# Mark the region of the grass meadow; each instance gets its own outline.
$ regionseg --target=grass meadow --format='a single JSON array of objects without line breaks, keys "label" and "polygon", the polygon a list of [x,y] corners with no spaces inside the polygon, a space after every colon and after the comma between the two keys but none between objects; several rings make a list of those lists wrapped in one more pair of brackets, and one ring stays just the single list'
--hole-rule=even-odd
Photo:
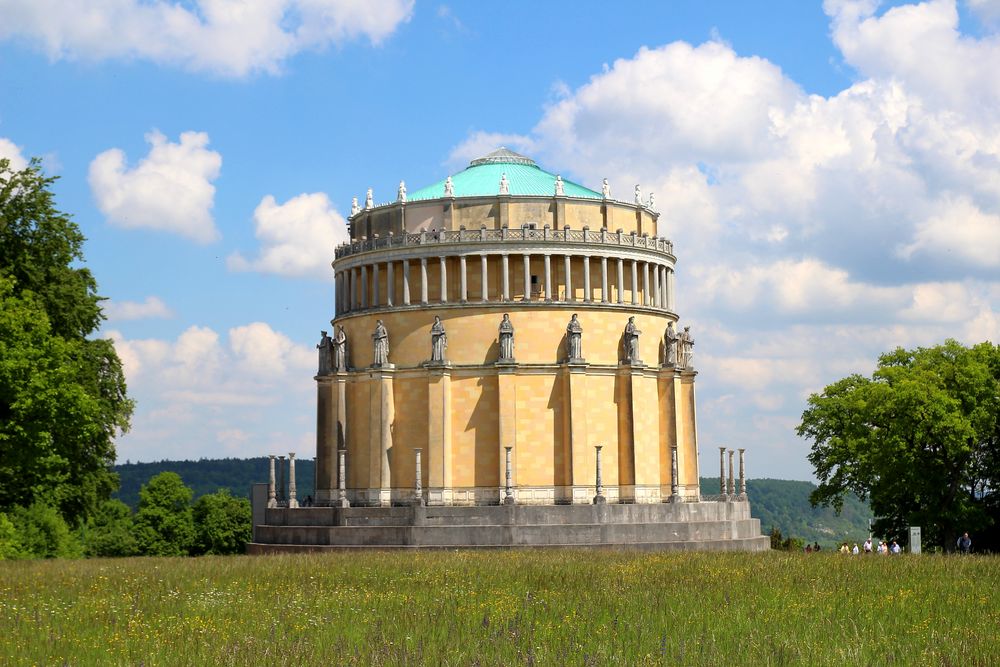
[{"label": "grass meadow", "polygon": [[0,660],[11,665],[564,665],[883,664],[1000,665],[1000,559],[994,557],[896,556],[843,556],[839,554],[652,554],[582,551],[452,552],[327,554],[256,557],[153,558],[0,562]]}]

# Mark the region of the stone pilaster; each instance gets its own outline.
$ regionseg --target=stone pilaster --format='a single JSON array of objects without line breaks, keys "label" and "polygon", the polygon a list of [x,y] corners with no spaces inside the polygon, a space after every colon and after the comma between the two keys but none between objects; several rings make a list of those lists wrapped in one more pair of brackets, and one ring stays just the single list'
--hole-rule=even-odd
[{"label": "stone pilaster", "polygon": [[451,369],[449,365],[428,368],[428,446],[427,459],[428,475],[427,504],[432,505],[451,505],[453,496],[452,481],[451,393]]},{"label": "stone pilaster", "polygon": [[587,387],[587,364],[566,364],[565,383],[564,431],[568,439],[568,461],[570,465],[569,483],[571,484],[571,497],[566,499],[575,504],[586,504],[591,502],[591,483],[594,478],[594,466],[588,432]]},{"label": "stone pilaster", "polygon": [[660,457],[658,429],[658,415],[656,409],[658,402],[658,393],[657,380],[655,376],[646,377],[646,372],[642,367],[630,366],[631,397],[630,406],[632,414],[635,498],[635,502],[660,502],[661,496]]},{"label": "stone pilaster", "polygon": [[391,499],[391,479],[389,458],[392,447],[393,393],[392,389],[394,370],[389,367],[369,370],[369,482],[365,502],[370,505],[389,506]]},{"label": "stone pilaster", "polygon": [[[497,458],[498,464],[498,479],[502,485],[506,476],[505,460],[508,455],[507,448],[516,448],[517,444],[516,424],[517,420],[517,403],[516,396],[517,382],[516,367],[512,365],[505,365],[497,368],[498,396],[498,434],[499,438]],[[516,466],[511,473],[515,475],[513,484],[516,484]]]}]

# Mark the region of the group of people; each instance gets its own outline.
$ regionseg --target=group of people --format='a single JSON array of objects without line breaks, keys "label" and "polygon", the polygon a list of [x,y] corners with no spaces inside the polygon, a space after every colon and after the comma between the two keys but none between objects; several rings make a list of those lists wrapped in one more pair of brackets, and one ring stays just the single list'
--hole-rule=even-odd
[{"label": "group of people", "polygon": [[872,538],[867,538],[861,547],[855,542],[852,547],[846,542],[842,543],[839,553],[857,555],[861,553],[868,554],[874,553],[884,555],[896,555],[902,553],[902,549],[896,540],[889,541],[879,541],[877,545],[873,542]]}]

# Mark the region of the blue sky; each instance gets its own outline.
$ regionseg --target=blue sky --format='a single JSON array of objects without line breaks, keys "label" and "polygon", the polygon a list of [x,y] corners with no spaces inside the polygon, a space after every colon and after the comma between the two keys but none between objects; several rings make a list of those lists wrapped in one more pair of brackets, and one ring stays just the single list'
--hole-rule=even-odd
[{"label": "blue sky", "polygon": [[245,4],[228,0],[98,0],[78,9],[53,0],[0,0],[0,153],[18,162],[39,155],[57,181],[58,204],[73,215],[87,236],[86,257],[109,301],[103,334],[116,340],[138,406],[132,430],[117,442],[122,461],[314,452],[313,344],[334,313],[329,261],[352,197],[374,187],[376,200],[389,200],[401,178],[414,191],[501,143],[530,154],[545,167],[594,187],[608,176],[613,189],[655,191],[667,235],[678,245],[678,311],[696,334],[703,472],[710,472],[716,445],[747,446],[751,475],[809,479],[808,446],[792,432],[808,395],[849,372],[870,372],[879,353],[897,346],[931,345],[951,336],[968,343],[1000,338],[1000,2],[935,0],[918,4],[847,1],[566,3],[289,0]]}]

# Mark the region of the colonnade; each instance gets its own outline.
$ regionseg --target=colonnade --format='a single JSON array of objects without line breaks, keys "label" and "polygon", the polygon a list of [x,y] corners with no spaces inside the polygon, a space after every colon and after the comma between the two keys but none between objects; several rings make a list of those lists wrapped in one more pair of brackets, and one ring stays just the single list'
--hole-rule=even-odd
[{"label": "colonnade", "polygon": [[[531,301],[601,303],[651,307],[674,312],[674,269],[665,263],[605,255],[542,253],[520,253],[477,253],[371,261],[335,271],[337,312],[341,314],[374,308],[429,304],[429,267],[436,265],[440,286],[434,302],[449,303]],[[517,270],[523,270],[522,294],[516,300],[512,294],[512,280]],[[449,267],[457,259],[459,277],[456,291],[448,279]],[[542,274],[533,282],[532,258],[540,258],[543,265]],[[476,291],[469,288],[469,275],[478,269],[480,274]],[[397,294],[396,271],[401,273],[401,293]],[[489,279],[499,270],[499,285]],[[574,285],[582,285],[582,298],[578,297]]]}]

